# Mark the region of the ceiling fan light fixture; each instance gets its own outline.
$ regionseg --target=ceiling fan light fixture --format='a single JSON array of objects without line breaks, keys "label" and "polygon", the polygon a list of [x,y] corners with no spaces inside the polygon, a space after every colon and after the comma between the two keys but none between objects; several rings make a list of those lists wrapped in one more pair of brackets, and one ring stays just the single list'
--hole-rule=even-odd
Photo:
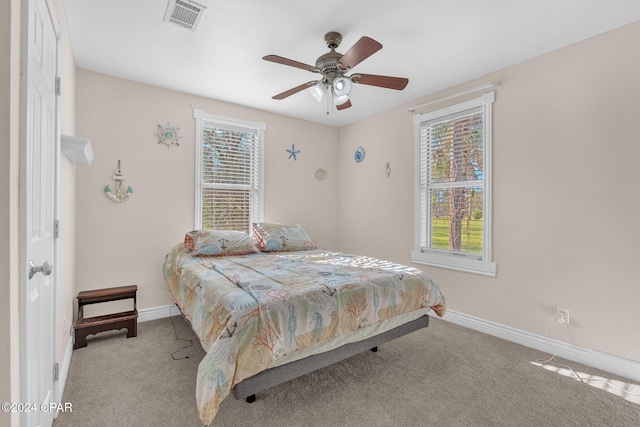
[{"label": "ceiling fan light fixture", "polygon": [[336,106],[342,105],[349,101],[349,99],[348,95],[341,95],[339,96],[334,94],[334,99],[333,99],[335,107]]},{"label": "ceiling fan light fixture", "polygon": [[323,82],[319,81],[314,85],[309,88],[309,91],[312,95],[316,101],[321,102],[325,94],[327,89]]},{"label": "ceiling fan light fixture", "polygon": [[[335,97],[340,97],[345,96],[349,94],[351,89],[351,83],[350,79],[343,77],[339,77],[333,80],[333,89]],[[339,103],[335,105],[340,105]]]}]

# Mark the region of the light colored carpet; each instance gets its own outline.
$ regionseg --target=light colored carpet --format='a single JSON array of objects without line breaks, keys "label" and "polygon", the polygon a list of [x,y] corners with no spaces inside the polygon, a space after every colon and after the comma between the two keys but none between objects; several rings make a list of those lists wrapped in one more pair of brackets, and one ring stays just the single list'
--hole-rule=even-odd
[{"label": "light colored carpet", "polygon": [[[546,354],[433,318],[429,327],[380,346],[378,353],[368,352],[257,394],[258,400],[251,404],[229,397],[223,402],[212,427],[241,426],[485,426],[640,426],[640,400],[640,384],[571,362],[564,362],[582,375],[607,377],[605,386],[619,394],[622,387],[626,388],[627,399],[533,363],[548,358]],[[82,426],[202,426],[196,414],[195,387],[197,366],[204,353],[189,327],[181,317],[173,317],[178,337],[194,339],[194,345],[177,352],[174,356],[187,358],[173,361],[171,354],[185,345],[185,341],[177,341],[170,318],[138,324],[138,337],[126,339],[126,331],[102,333],[89,340],[88,347],[74,351],[63,400],[72,403],[73,412],[60,414],[53,427]]]}]

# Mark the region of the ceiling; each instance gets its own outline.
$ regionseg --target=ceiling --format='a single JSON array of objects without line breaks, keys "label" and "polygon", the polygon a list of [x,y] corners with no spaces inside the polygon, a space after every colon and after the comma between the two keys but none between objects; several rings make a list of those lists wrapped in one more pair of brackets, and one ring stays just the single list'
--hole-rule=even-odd
[{"label": "ceiling", "polygon": [[[360,1],[328,0],[313,2],[301,0],[196,0],[207,9],[196,32],[163,21],[169,0],[63,0],[76,67],[126,79],[339,127],[452,86],[633,22],[640,20],[640,0],[374,0]],[[327,102],[319,103],[305,90],[282,100],[272,100],[272,96],[311,80],[316,80],[320,75],[296,68],[262,60],[263,55],[274,54],[314,66],[317,57],[329,51],[324,42],[324,34],[330,31],[340,32],[344,38],[337,51],[344,54],[361,36],[369,36],[382,44],[383,48],[355,67],[353,72],[404,77],[409,79],[409,85],[401,91],[355,84],[350,94],[353,107],[339,111],[332,107],[327,115]]]}]

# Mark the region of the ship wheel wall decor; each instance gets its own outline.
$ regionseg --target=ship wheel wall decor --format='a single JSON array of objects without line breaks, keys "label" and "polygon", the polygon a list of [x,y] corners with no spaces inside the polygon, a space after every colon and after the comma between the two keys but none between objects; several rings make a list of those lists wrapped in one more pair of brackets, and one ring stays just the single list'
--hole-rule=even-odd
[{"label": "ship wheel wall decor", "polygon": [[158,130],[156,134],[158,137],[158,143],[161,144],[161,143],[165,144],[169,147],[173,145],[179,146],[179,141],[182,137],[179,133],[179,128],[171,125],[167,123],[167,125],[163,126],[158,123]]}]

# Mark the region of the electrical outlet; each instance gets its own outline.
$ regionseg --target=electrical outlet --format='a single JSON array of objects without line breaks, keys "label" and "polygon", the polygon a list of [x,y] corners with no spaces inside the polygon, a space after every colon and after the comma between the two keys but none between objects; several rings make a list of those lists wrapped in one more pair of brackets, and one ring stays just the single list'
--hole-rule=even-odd
[{"label": "electrical outlet", "polygon": [[559,323],[569,325],[570,323],[570,316],[569,309],[561,308],[562,307],[557,307],[556,319]]}]

